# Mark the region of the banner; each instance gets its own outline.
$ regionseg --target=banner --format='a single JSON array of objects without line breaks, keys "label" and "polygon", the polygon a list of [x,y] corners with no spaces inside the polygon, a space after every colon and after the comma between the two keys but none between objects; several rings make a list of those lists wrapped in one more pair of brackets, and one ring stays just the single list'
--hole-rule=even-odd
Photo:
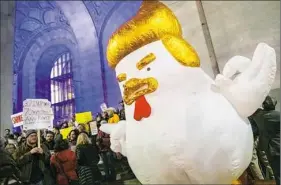
[{"label": "banner", "polygon": [[89,123],[91,134],[93,135],[97,135],[98,133],[97,122],[96,121],[92,121]]},{"label": "banner", "polygon": [[49,129],[53,127],[53,121],[54,117],[52,107],[51,109],[51,104],[48,100],[44,99],[28,99],[23,102],[23,112],[22,116],[23,120],[23,128],[24,130],[35,129]]},{"label": "banner", "polygon": [[74,127],[67,127],[69,128],[60,129],[60,134],[62,135],[63,139],[67,139],[67,137],[72,130],[74,130]]},{"label": "banner", "polygon": [[88,122],[93,120],[92,113],[90,112],[83,112],[81,113],[76,113],[75,118],[76,118],[76,122],[79,124],[84,124]]},{"label": "banner", "polygon": [[22,112],[15,114],[11,115],[11,119],[13,124],[13,127],[17,127],[23,125],[23,121],[22,116],[23,113]]}]

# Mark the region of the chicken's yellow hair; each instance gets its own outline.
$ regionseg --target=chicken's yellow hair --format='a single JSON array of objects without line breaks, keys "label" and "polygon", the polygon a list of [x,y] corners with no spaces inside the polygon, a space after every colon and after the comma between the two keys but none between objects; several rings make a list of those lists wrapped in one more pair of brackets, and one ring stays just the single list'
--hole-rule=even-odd
[{"label": "chicken's yellow hair", "polygon": [[179,22],[171,10],[162,3],[158,1],[143,1],[142,5],[136,15],[130,20],[124,24],[117,30],[114,33],[109,40],[107,48],[107,57],[108,63],[111,68],[115,68],[118,63],[127,55],[143,46],[158,40],[161,40],[163,44],[166,48],[174,57],[178,62],[186,66],[195,67],[200,66],[200,61],[198,56],[196,52],[189,43],[186,42],[182,37],[182,31]]}]

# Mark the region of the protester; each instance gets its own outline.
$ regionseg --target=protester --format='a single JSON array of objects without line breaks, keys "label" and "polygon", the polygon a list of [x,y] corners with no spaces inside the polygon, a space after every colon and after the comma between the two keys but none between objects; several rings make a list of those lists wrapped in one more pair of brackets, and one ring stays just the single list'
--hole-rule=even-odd
[{"label": "protester", "polygon": [[82,133],[84,133],[88,135],[88,133],[86,131],[85,125],[83,124],[79,124],[78,127],[79,134]]},{"label": "protester", "polygon": [[120,110],[119,114],[120,120],[126,120],[125,112],[123,108],[122,110]]},{"label": "protester", "polygon": [[77,137],[78,139],[79,131],[76,129],[73,130],[69,133],[68,138],[69,144],[72,151],[75,151],[76,149]]},{"label": "protester", "polygon": [[108,123],[112,124],[117,123],[121,120],[120,119],[119,116],[114,112],[117,111],[113,108],[109,108],[107,112],[108,112],[108,118],[109,116]]},{"label": "protester", "polygon": [[11,135],[10,130],[11,129],[5,129],[5,136],[4,136],[7,141],[8,139],[8,137],[9,139]]},{"label": "protester", "polygon": [[63,137],[60,133],[60,128],[56,127],[54,127],[53,130],[54,130],[54,134],[55,134],[54,138],[55,142],[57,140],[62,140],[63,138]]},{"label": "protester", "polygon": [[68,123],[68,127],[74,127],[75,125],[73,121],[71,120],[69,120]]},{"label": "protester", "polygon": [[16,144],[18,144],[16,139],[15,139],[13,134],[10,134],[7,140],[8,145],[9,144],[12,144],[16,146],[18,145]]},{"label": "protester", "polygon": [[[100,150],[100,152],[102,159],[104,167],[105,177],[107,181],[112,181],[116,179],[116,173],[115,168],[113,162],[113,153],[110,148],[110,135],[105,133],[100,130],[98,132],[97,140],[97,144]],[[105,124],[103,123],[102,123],[100,124]]]},{"label": "protester", "polygon": [[49,181],[45,175],[44,177],[45,169],[46,171],[45,165],[49,163],[50,155],[49,151],[48,150],[45,145],[40,145],[42,146],[38,147],[37,142],[37,134],[36,130],[28,130],[26,134],[26,143],[22,144],[16,151],[14,155],[14,159],[15,159],[20,169],[21,173],[21,178],[24,183],[26,183],[34,185],[43,185],[44,180],[45,181]]},{"label": "protester", "polygon": [[[52,131],[46,130],[45,135],[45,141],[43,143],[46,147],[47,149],[48,147],[49,152],[52,154],[54,150],[55,141],[54,140],[54,133]],[[54,179],[51,173],[51,168],[50,163],[47,163],[45,167],[47,169],[45,175],[49,177],[48,179],[50,179],[48,183],[49,185],[53,185],[55,182],[55,177]]]},{"label": "protester", "polygon": [[[47,129],[40,131],[40,136],[41,146],[37,148],[37,132],[34,130],[22,130],[22,134],[19,133],[11,134],[9,129],[6,129],[6,137],[8,142],[3,138],[2,150],[4,151],[5,155],[9,156],[12,154],[14,162],[13,167],[18,170],[18,171],[16,176],[7,170],[0,173],[1,178],[7,175],[2,179],[0,179],[0,185],[4,179],[11,182],[20,183],[21,180],[26,185],[72,185],[76,183],[78,172],[81,177],[81,185],[85,185],[100,184],[102,177],[101,173],[98,167],[98,163],[102,160],[105,167],[104,169],[107,181],[112,181],[116,180],[116,165],[123,163],[122,170],[127,169],[127,159],[120,154],[112,152],[110,149],[110,136],[104,133],[98,132],[102,137],[95,135],[88,134],[85,127],[88,124],[82,124],[78,125],[74,116],[72,121],[66,121],[61,124],[63,128],[66,127],[65,123],[75,122],[77,129],[71,131],[68,136],[66,141],[62,142],[62,136],[60,133],[60,128],[55,127],[53,133]],[[96,119],[91,121],[98,123],[97,124],[98,129],[101,124],[107,124],[107,122],[111,117],[115,121],[114,114],[115,114],[119,117],[118,113],[112,108],[108,108],[113,111],[108,114],[107,112],[97,114]],[[70,178],[66,178],[57,161],[55,161],[55,154],[57,155],[64,170]],[[120,119],[124,120],[125,116],[122,119],[122,112],[125,114],[124,109],[120,109]],[[77,155],[78,160],[70,158],[73,154]],[[80,144],[77,140],[79,134],[81,135]],[[51,163],[50,160],[50,151],[54,154],[51,158]],[[69,164],[74,162],[72,160],[76,161],[74,166]],[[99,157],[99,151],[101,148],[101,157]],[[75,172],[77,171],[76,178],[73,172]],[[2,157],[3,152],[0,150],[1,154],[0,157]],[[78,146],[78,150],[74,149]],[[68,151],[72,150],[72,154]],[[119,174],[122,176],[127,174]],[[65,143],[69,144],[66,147]],[[1,170],[6,169],[1,167]],[[84,137],[85,133],[87,137]]]},{"label": "protester", "polygon": [[12,135],[14,136],[14,140],[17,140],[20,135],[20,133],[16,132]]},{"label": "protester", "polygon": [[78,127],[78,124],[76,120],[76,116],[75,113],[72,117],[72,119],[71,119],[73,124],[75,128]]},{"label": "protester", "polygon": [[61,129],[68,128],[68,122],[66,121],[64,121],[61,126]]},{"label": "protester", "polygon": [[97,149],[91,144],[87,134],[84,133],[80,133],[78,137],[76,151],[77,160],[78,168],[78,172],[80,185],[85,185],[100,184],[101,180],[101,173],[97,165],[99,161],[99,157]]},{"label": "protester", "polygon": [[18,146],[20,146],[27,141],[26,140],[26,139],[23,135],[19,137],[18,140]]},{"label": "protester", "polygon": [[45,146],[49,149],[47,150],[54,150],[54,147],[55,143],[54,138],[55,134],[53,132],[49,131],[47,131],[46,134],[45,139],[46,141],[44,142]]},{"label": "protester", "polygon": [[67,141],[65,140],[57,140],[55,145],[54,148],[54,152],[55,152],[51,157],[50,162],[51,160],[51,169],[53,177],[54,178],[56,179],[56,184],[59,185],[78,185],[78,177],[76,171],[76,164],[77,162],[75,153],[69,149],[69,145]]},{"label": "protester", "polygon": [[22,130],[22,137],[25,137],[26,139],[26,133],[27,131],[26,130]]},{"label": "protester", "polygon": [[4,150],[5,144],[5,140],[4,138],[0,138],[0,177],[0,184],[9,184],[20,185],[20,172],[18,168],[16,163],[12,157],[8,152]]},{"label": "protester", "polygon": [[5,148],[5,149],[11,156],[16,150],[16,145],[8,143]]},{"label": "protester", "polygon": [[263,109],[259,109],[254,113],[252,117],[258,126],[260,138],[259,139],[259,145],[258,147],[260,151],[264,151],[268,158],[270,164],[273,170],[274,175],[276,182],[277,185],[280,185],[280,112],[275,110],[275,107],[277,103],[272,97],[269,96],[268,95],[262,105]]},{"label": "protester", "polygon": [[101,116],[101,120],[106,120],[104,121],[108,122],[109,117],[107,112],[105,111],[103,112],[102,112]]}]

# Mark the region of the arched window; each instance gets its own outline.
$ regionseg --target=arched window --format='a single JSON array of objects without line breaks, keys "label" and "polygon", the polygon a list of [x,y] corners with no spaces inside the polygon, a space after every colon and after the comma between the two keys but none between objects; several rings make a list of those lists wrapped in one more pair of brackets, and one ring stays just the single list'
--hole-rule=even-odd
[{"label": "arched window", "polygon": [[66,53],[62,55],[61,55],[54,63],[53,67],[51,71],[50,79],[51,87],[51,101],[55,119],[55,124],[56,122],[66,120],[70,119],[75,112],[75,99],[73,82],[72,61],[72,57],[70,53]]}]

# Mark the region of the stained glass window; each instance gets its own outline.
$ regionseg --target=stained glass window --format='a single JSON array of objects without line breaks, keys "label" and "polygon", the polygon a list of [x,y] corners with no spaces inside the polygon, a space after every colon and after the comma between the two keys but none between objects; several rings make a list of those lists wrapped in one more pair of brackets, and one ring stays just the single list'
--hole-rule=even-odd
[{"label": "stained glass window", "polygon": [[66,53],[62,55],[54,62],[50,77],[51,89],[51,101],[54,114],[55,118],[55,123],[60,122],[71,119],[72,115],[74,115],[75,111],[75,102],[74,87],[73,82],[72,61],[72,57],[70,53]]}]

